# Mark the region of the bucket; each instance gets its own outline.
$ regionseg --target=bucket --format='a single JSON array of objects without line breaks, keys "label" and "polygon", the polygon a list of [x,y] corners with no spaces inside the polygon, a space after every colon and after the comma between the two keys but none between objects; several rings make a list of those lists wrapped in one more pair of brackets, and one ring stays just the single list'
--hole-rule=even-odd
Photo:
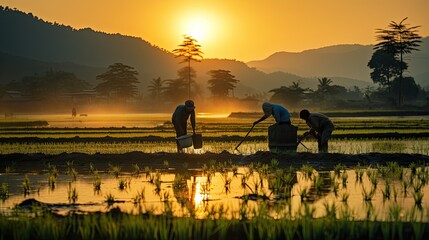
[{"label": "bucket", "polygon": [[192,138],[194,149],[198,149],[202,148],[202,134],[195,134],[191,136],[193,137]]},{"label": "bucket", "polygon": [[192,135],[185,135],[181,136],[176,138],[176,139],[178,142],[180,147],[183,148],[187,148],[191,146],[192,146]]},{"label": "bucket", "polygon": [[288,151],[286,152],[292,151],[292,152],[296,151],[297,147],[297,132],[298,128],[296,126],[290,125],[279,125],[275,124],[268,127],[268,133],[269,147],[270,151],[281,151],[279,152]]}]

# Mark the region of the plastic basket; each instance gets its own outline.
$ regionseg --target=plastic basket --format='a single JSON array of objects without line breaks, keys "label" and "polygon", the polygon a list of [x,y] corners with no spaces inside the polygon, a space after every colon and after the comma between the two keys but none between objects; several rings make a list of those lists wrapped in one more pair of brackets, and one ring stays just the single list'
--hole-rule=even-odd
[{"label": "plastic basket", "polygon": [[181,136],[176,138],[176,139],[178,142],[180,147],[183,148],[187,148],[191,146],[192,146],[192,135],[185,135]]}]

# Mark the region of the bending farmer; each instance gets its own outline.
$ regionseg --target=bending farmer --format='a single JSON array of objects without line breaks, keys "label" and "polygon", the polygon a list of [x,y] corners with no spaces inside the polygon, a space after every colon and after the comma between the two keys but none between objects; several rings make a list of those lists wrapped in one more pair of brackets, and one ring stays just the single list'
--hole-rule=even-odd
[{"label": "bending farmer", "polygon": [[[188,100],[184,102],[186,103],[178,106],[177,107],[172,116],[172,122],[174,126],[176,133],[176,137],[179,137],[187,134],[187,121],[190,115],[191,117],[191,125],[193,130],[193,134],[195,134],[195,106],[193,101],[192,100]],[[182,148],[180,146],[178,141],[176,139],[178,153],[182,151]]]},{"label": "bending farmer", "polygon": [[264,102],[262,106],[262,107],[264,114],[261,118],[253,123],[253,125],[255,125],[262,121],[263,121],[272,115],[278,125],[291,125],[290,116],[290,114],[288,110],[282,106],[278,104],[272,104],[268,102]]},{"label": "bending farmer", "polygon": [[[301,119],[305,120],[307,124],[310,128],[309,134],[313,135],[318,141],[318,148],[319,152],[328,152],[328,141],[334,129],[334,125],[330,119],[327,116],[320,113],[311,113],[306,109],[302,109],[299,115]],[[307,136],[307,133],[303,134]]]}]

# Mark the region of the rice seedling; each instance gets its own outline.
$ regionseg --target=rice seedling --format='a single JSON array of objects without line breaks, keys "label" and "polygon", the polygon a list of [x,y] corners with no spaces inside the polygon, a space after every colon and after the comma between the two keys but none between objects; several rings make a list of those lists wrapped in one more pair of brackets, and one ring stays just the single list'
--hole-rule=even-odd
[{"label": "rice seedling", "polygon": [[89,166],[89,173],[92,174],[98,174],[98,170],[97,169],[96,170],[94,166],[90,161]]},{"label": "rice seedling", "polygon": [[6,166],[5,169],[5,174],[7,175],[14,172],[15,170],[14,165],[10,166]]},{"label": "rice seedling", "polygon": [[25,197],[27,195],[30,194],[30,180],[26,174],[25,176],[22,183],[24,194]]},{"label": "rice seedling", "polygon": [[399,204],[395,203],[389,207],[389,219],[390,221],[399,222],[401,219],[403,215],[402,211],[403,211],[402,207]]},{"label": "rice seedling", "polygon": [[331,181],[332,191],[333,191],[335,196],[337,197],[338,196],[339,186],[340,186],[339,182],[335,181]]},{"label": "rice seedling", "polygon": [[362,185],[362,190],[363,200],[367,202],[372,200],[373,196],[374,198],[375,192],[376,190],[374,186],[373,185],[369,191],[367,191],[367,189],[363,186]]},{"label": "rice seedling", "polygon": [[404,196],[405,198],[408,194],[408,188],[410,185],[410,181],[409,183],[407,179],[402,179],[401,184],[403,194],[404,192]]},{"label": "rice seedling", "polygon": [[313,179],[313,183],[315,190],[316,188],[316,193],[317,195],[321,195],[322,191],[322,187],[324,182],[323,178],[318,174],[316,174]]},{"label": "rice seedling", "polygon": [[93,187],[94,191],[98,193],[101,189],[101,179],[98,174],[95,174],[94,177],[93,183]]},{"label": "rice seedling", "polygon": [[335,176],[339,178],[341,173],[345,171],[345,166],[340,163],[335,166],[333,171],[334,171]]},{"label": "rice seedling", "polygon": [[68,174],[73,177],[73,180],[76,181],[77,179],[77,177],[78,173],[76,169],[72,167],[72,168],[69,169]]},{"label": "rice seedling", "polygon": [[423,195],[425,195],[420,191],[416,192],[415,193],[414,191],[413,196],[415,203],[416,206],[421,206],[422,204]]},{"label": "rice seedling", "polygon": [[271,170],[276,170],[278,168],[279,164],[279,160],[277,159],[272,159],[270,163]]},{"label": "rice seedling", "polygon": [[56,178],[58,176],[59,172],[58,167],[57,169],[56,165],[54,165],[49,162],[48,161],[47,167],[48,173],[51,175]]},{"label": "rice seedling", "polygon": [[121,166],[114,166],[109,163],[109,170],[110,174],[111,174],[116,178],[118,178],[120,174],[121,170]]},{"label": "rice seedling", "polygon": [[69,202],[76,203],[77,199],[78,199],[78,195],[76,187],[72,187],[71,184],[71,182],[69,182],[68,193],[68,198]]},{"label": "rice seedling", "polygon": [[164,168],[168,170],[169,166],[169,162],[166,160],[164,160],[163,164]]},{"label": "rice seedling", "polygon": [[132,165],[133,171],[133,175],[139,176],[141,171],[141,169],[137,163],[133,164]]},{"label": "rice seedling", "polygon": [[306,200],[308,193],[308,188],[306,187],[304,187],[299,190],[299,194],[301,201],[302,201]]},{"label": "rice seedling", "polygon": [[329,219],[336,219],[337,212],[337,208],[335,204],[336,203],[328,204],[330,203],[326,201],[323,203],[324,209],[326,213],[325,217],[327,217]]},{"label": "rice seedling", "polygon": [[0,193],[0,199],[2,200],[6,200],[9,196],[8,185],[7,183],[3,183],[1,184]]},{"label": "rice seedling", "polygon": [[134,204],[138,204],[145,200],[145,187],[144,187],[139,191],[136,192],[138,193],[134,196],[133,201]]},{"label": "rice seedling", "polygon": [[376,189],[378,184],[378,179],[376,174],[371,174],[370,179],[370,181],[374,189]]},{"label": "rice seedling", "polygon": [[361,167],[360,163],[359,163],[352,169],[354,169],[356,176],[356,180],[354,181],[361,183],[362,183],[363,173],[364,175],[364,168]]},{"label": "rice seedling", "polygon": [[350,195],[346,190],[345,190],[341,192],[340,197],[341,201],[345,203],[346,203]]},{"label": "rice seedling", "polygon": [[105,195],[105,201],[108,205],[109,206],[113,205],[115,202],[115,196],[111,193],[109,193]]},{"label": "rice seedling", "polygon": [[52,174],[49,174],[48,180],[48,184],[51,190],[54,190],[56,185],[56,176]]},{"label": "rice seedling", "polygon": [[118,188],[121,190],[124,190],[129,187],[130,181],[126,181],[128,180],[124,178],[119,178]]},{"label": "rice seedling", "polygon": [[342,187],[344,188],[348,187],[347,186],[348,175],[346,171],[344,171],[341,173],[341,177]]},{"label": "rice seedling", "polygon": [[148,166],[145,166],[144,169],[144,171],[147,179],[148,178],[151,176],[152,168]]},{"label": "rice seedling", "polygon": [[314,168],[313,167],[309,165],[303,164],[300,170],[302,173],[305,180],[311,179],[313,175]]},{"label": "rice seedling", "polygon": [[390,186],[390,182],[387,178],[385,182],[385,186],[384,190],[380,190],[382,191],[383,199],[383,200],[388,199],[390,199],[391,193]]}]

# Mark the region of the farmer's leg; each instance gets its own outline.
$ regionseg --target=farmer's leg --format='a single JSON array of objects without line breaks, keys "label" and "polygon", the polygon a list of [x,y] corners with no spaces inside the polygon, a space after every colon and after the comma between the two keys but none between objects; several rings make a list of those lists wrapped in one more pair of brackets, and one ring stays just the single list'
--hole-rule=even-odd
[{"label": "farmer's leg", "polygon": [[[176,138],[181,136],[186,135],[186,126],[183,128],[182,124],[173,124],[176,132]],[[177,149],[178,152],[182,152],[182,148],[181,148],[179,143],[177,139],[176,141]]]},{"label": "farmer's leg", "polygon": [[331,135],[332,135],[333,127],[329,126],[328,126],[324,128],[321,134],[321,141],[320,145],[319,152],[328,152],[328,141]]}]

